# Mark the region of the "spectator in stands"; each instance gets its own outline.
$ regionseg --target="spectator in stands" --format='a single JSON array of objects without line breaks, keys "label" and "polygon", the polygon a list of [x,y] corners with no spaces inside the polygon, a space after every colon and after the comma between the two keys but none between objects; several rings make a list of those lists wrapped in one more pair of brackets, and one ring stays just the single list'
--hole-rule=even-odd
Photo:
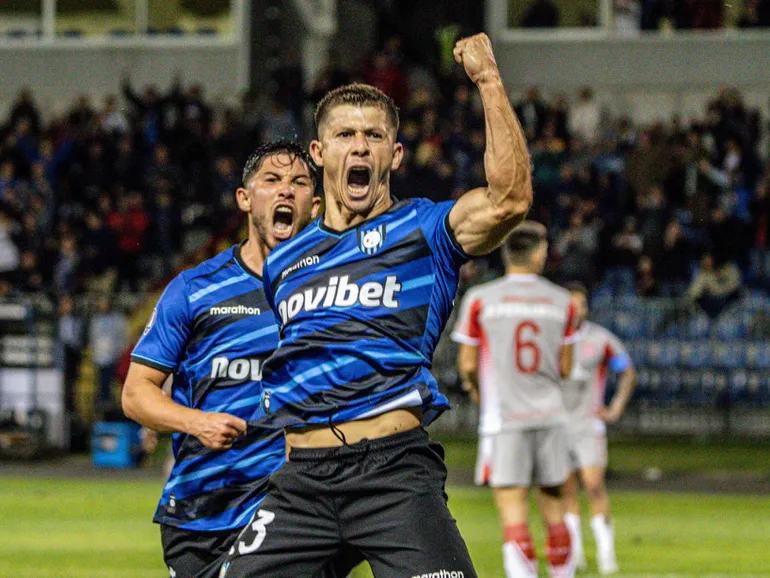
[{"label": "spectator in stands", "polygon": [[612,266],[608,269],[607,282],[616,294],[634,294],[636,268],[644,247],[643,240],[637,229],[637,220],[633,217],[626,217],[622,229],[611,240],[611,260]]},{"label": "spectator in stands", "polygon": [[692,246],[685,237],[680,222],[673,218],[667,225],[663,237],[663,244],[658,258],[661,294],[666,297],[679,297],[685,292],[690,276],[691,263],[693,259],[692,252]]},{"label": "spectator in stands", "polygon": [[743,281],[741,272],[735,263],[731,261],[727,261],[717,264],[712,254],[706,252],[701,259],[701,266],[687,291],[687,297],[697,303],[710,317],[717,317],[722,310],[739,296]]},{"label": "spectator in stands", "polygon": [[738,26],[742,28],[762,27],[766,27],[770,26],[770,3],[766,0],[744,0],[742,14],[738,22]]},{"label": "spectator in stands", "polygon": [[654,263],[652,259],[649,255],[642,255],[639,260],[637,268],[636,287],[636,294],[642,297],[659,297],[661,294],[658,280],[655,273]]},{"label": "spectator in stands", "polygon": [[98,388],[95,405],[97,414],[102,415],[115,407],[115,399],[113,393],[113,388],[116,378],[117,364],[123,351],[128,345],[128,323],[124,314],[113,308],[112,296],[102,294],[97,301],[97,309],[89,324],[89,342],[92,352],[92,358],[97,370]]},{"label": "spectator in stands", "polygon": [[68,115],[68,119],[71,126],[77,130],[84,130],[88,128],[93,120],[95,115],[90,99],[87,95],[80,95],[77,99],[75,105]]},{"label": "spectator in stands", "polygon": [[167,120],[168,108],[172,103],[174,95],[179,92],[179,78],[175,79],[169,96],[162,96],[155,86],[147,86],[141,96],[135,93],[132,88],[129,77],[125,75],[122,82],[124,96],[133,108],[133,114],[139,125],[143,139],[146,145],[153,146],[164,136],[167,130]]},{"label": "spectator in stands", "polygon": [[86,288],[90,291],[101,293],[108,293],[112,291],[117,277],[116,260],[117,256],[115,232],[108,227],[102,214],[96,211],[89,211],[86,216],[85,221],[86,226],[82,236],[83,269],[86,282]]},{"label": "spectator in stands", "polygon": [[635,37],[639,34],[641,23],[641,11],[642,0],[613,0],[613,16],[614,30],[616,35],[626,37]]},{"label": "spectator in stands", "polygon": [[520,122],[527,136],[528,141],[531,142],[541,137],[548,113],[547,105],[540,99],[539,90],[535,87],[531,87],[526,92],[524,99],[515,106],[515,111]]},{"label": "spectator in stands", "polygon": [[570,218],[569,228],[558,234],[554,247],[560,261],[559,271],[559,279],[563,282],[570,280],[576,280],[588,286],[592,286],[595,281],[596,262],[599,232],[595,223],[585,223],[582,212],[574,211]]},{"label": "spectator in stands", "polygon": [[128,134],[131,129],[128,119],[122,110],[118,107],[115,95],[108,95],[105,99],[105,105],[103,110],[100,115],[100,124],[101,128],[106,134],[116,136],[122,136]]},{"label": "spectator in stands", "polygon": [[119,278],[119,284],[127,284],[131,291],[135,292],[139,290],[140,273],[139,268],[139,261],[145,248],[146,236],[150,225],[149,216],[144,207],[142,195],[137,191],[132,191],[126,196],[120,198],[118,210],[111,212],[107,217],[107,223],[117,237],[117,255]]},{"label": "spectator in stands", "polygon": [[78,246],[75,237],[71,234],[66,234],[61,239],[59,253],[54,266],[53,277],[53,288],[56,295],[73,294],[78,288],[81,257],[78,251]]},{"label": "spectator in stands", "polygon": [[372,65],[366,78],[366,82],[378,88],[393,99],[398,107],[403,107],[406,103],[409,95],[407,81],[397,65],[392,62],[388,54],[383,51],[379,51],[374,54],[372,61]]},{"label": "spectator in stands", "polygon": [[59,298],[58,311],[58,333],[59,341],[62,345],[64,392],[65,410],[72,416],[75,411],[75,396],[76,386],[79,375],[83,349],[85,342],[85,327],[83,318],[75,310],[74,298],[70,295],[64,295]]},{"label": "spectator in stands", "polygon": [[637,209],[636,213],[639,220],[639,231],[642,237],[645,250],[658,252],[661,246],[664,229],[666,225],[668,209],[665,199],[662,186],[658,185],[652,185],[647,189],[646,194],[637,197],[636,202]]},{"label": "spectator in stands", "polygon": [[553,0],[533,0],[521,18],[521,26],[525,28],[551,28],[559,26],[560,18],[559,8]]},{"label": "spectator in stands", "polygon": [[601,117],[599,103],[595,100],[593,92],[590,88],[584,87],[579,93],[577,102],[573,106],[569,113],[569,129],[572,136],[579,139],[592,146],[599,139],[599,128]]},{"label": "spectator in stands", "polygon": [[33,135],[40,135],[40,115],[33,99],[31,90],[27,87],[21,89],[13,106],[10,113],[9,124],[10,131],[14,131],[20,122],[25,121],[29,124],[30,130]]}]

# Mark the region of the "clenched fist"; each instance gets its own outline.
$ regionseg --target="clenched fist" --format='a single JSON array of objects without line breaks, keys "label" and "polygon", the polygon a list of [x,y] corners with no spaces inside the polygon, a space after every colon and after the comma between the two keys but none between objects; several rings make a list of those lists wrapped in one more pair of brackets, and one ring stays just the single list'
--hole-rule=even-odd
[{"label": "clenched fist", "polygon": [[456,44],[454,50],[454,55],[455,59],[458,63],[463,64],[465,70],[471,80],[475,83],[489,79],[499,79],[499,72],[493,52],[491,42],[486,34],[481,33],[459,40]]},{"label": "clenched fist", "polygon": [[242,419],[226,413],[206,412],[201,411],[191,429],[190,433],[200,440],[207,447],[218,450],[229,449],[237,438],[245,434],[247,427],[246,422]]}]

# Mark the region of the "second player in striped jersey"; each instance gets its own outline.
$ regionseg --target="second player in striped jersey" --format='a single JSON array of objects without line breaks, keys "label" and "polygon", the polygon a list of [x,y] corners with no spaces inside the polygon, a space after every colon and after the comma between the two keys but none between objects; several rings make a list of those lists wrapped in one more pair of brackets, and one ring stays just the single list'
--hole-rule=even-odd
[{"label": "second player in striped jersey", "polygon": [[[174,464],[154,517],[160,525],[164,557],[172,577],[207,578],[217,576],[221,562],[216,561],[229,550],[265,495],[268,476],[286,460],[283,432],[263,422],[247,425],[246,421],[259,405],[259,390],[252,385],[261,379],[262,364],[278,344],[278,327],[264,296],[261,272],[265,256],[281,242],[292,237],[315,216],[321,199],[313,196],[317,179],[314,163],[297,143],[281,141],[265,144],[250,157],[244,169],[243,186],[234,193],[239,209],[248,215],[248,239],[174,278],[162,295],[134,351],[123,394],[124,412],[151,429],[173,432]],[[160,387],[170,374],[174,374],[170,398],[162,393]]]}]

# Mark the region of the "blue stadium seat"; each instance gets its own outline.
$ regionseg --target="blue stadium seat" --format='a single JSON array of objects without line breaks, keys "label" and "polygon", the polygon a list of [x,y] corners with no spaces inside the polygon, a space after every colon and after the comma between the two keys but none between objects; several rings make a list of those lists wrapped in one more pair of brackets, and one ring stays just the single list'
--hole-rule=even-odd
[{"label": "blue stadium seat", "polygon": [[645,336],[645,332],[646,328],[644,316],[638,314],[633,312],[623,311],[615,313],[613,325],[614,330],[621,338],[630,339],[639,338]]},{"label": "blue stadium seat", "polygon": [[652,341],[648,343],[647,352],[647,362],[656,367],[672,367],[677,365],[679,361],[680,351],[679,342],[668,340],[661,340],[659,341]]},{"label": "blue stadium seat", "polygon": [[695,369],[707,367],[710,363],[711,359],[711,348],[707,342],[683,342],[680,346],[680,363],[687,367]]},{"label": "blue stadium seat", "polygon": [[746,292],[744,299],[744,303],[749,309],[754,311],[770,309],[770,297],[765,290],[757,289],[751,289]]},{"label": "blue stadium seat", "polygon": [[688,320],[686,330],[686,337],[692,339],[705,339],[709,334],[711,323],[710,318],[704,314],[697,314]]},{"label": "blue stadium seat", "polygon": [[633,340],[627,342],[625,345],[633,362],[636,367],[644,366],[647,362],[647,358],[648,342],[644,340]]},{"label": "blue stadium seat", "polygon": [[751,369],[770,369],[770,344],[763,342],[751,342],[745,348],[746,366]]},{"label": "blue stadium seat", "polygon": [[711,355],[713,366],[728,369],[744,368],[746,365],[746,346],[744,342],[734,342],[716,342],[712,343],[712,350]]},{"label": "blue stadium seat", "polygon": [[683,388],[683,376],[682,372],[676,369],[672,369],[662,374],[662,385],[660,395],[664,400],[675,400],[679,398]]},{"label": "blue stadium seat", "polygon": [[761,405],[763,390],[763,376],[760,372],[752,371],[746,372],[745,394],[745,398],[748,403],[752,405]]},{"label": "blue stadium seat", "polygon": [[706,370],[701,375],[700,399],[698,400],[700,404],[711,405],[715,402],[719,393],[725,389],[727,385],[727,378],[724,373],[712,370]]},{"label": "blue stadium seat", "polygon": [[733,340],[747,337],[747,327],[743,324],[740,316],[731,311],[724,314],[716,321],[712,329],[713,335],[719,339],[724,340]]}]

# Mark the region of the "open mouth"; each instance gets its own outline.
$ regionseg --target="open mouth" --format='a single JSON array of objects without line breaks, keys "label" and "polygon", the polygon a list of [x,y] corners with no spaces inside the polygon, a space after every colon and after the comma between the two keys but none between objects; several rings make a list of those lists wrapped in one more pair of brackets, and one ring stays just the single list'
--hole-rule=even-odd
[{"label": "open mouth", "polygon": [[294,221],[294,211],[292,207],[287,205],[281,205],[275,208],[273,216],[273,226],[275,238],[285,239],[289,237],[293,229]]},{"label": "open mouth", "polygon": [[350,169],[348,173],[347,182],[348,188],[354,197],[365,196],[369,189],[371,174],[371,168],[364,166],[355,166]]}]

